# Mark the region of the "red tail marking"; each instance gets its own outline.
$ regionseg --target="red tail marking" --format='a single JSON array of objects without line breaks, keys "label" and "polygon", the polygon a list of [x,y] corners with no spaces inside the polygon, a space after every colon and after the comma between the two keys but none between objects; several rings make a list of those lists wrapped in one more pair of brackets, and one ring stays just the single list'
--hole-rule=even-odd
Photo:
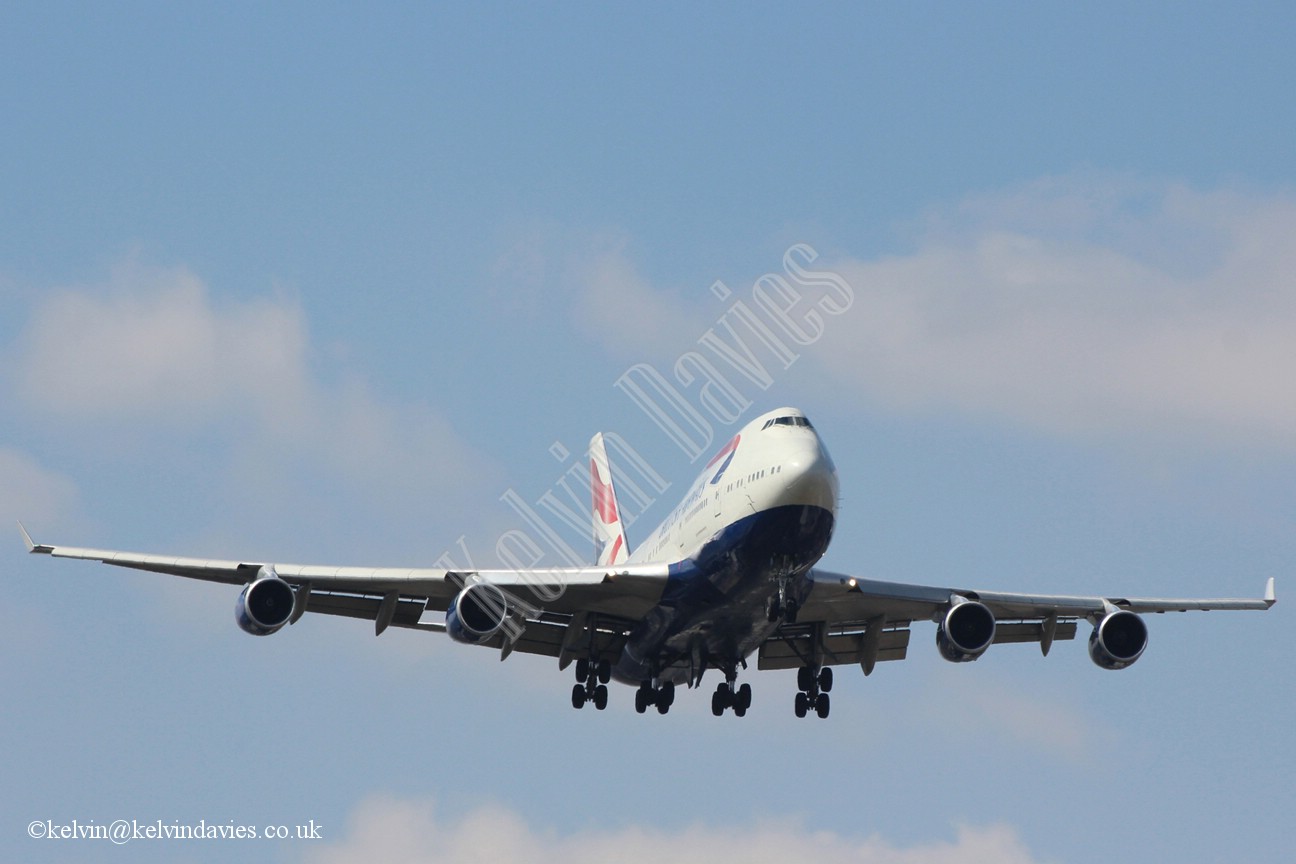
[{"label": "red tail marking", "polygon": [[613,524],[618,521],[618,517],[615,499],[610,483],[604,483],[600,480],[596,464],[591,461],[591,482],[593,494],[593,505],[601,520],[606,524]]}]

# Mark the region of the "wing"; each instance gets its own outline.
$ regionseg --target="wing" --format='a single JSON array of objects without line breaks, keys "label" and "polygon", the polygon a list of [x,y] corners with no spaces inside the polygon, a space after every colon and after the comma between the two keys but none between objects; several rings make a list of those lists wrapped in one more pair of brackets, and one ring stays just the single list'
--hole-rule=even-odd
[{"label": "wing", "polygon": [[615,658],[631,625],[644,616],[660,597],[668,573],[664,566],[620,565],[590,568],[455,570],[424,568],[352,567],[282,563],[259,560],[220,560],[39,544],[19,525],[29,552],[59,558],[97,561],[115,566],[247,587],[260,579],[276,578],[292,587],[292,612],[286,623],[295,623],[306,611],[372,620],[379,635],[389,626],[445,632],[446,622],[425,617],[425,612],[446,612],[469,586],[498,587],[509,625],[472,642],[499,648],[504,658],[513,651],[557,656],[564,668],[574,655]]},{"label": "wing", "polygon": [[[1146,643],[1146,630],[1116,613],[1154,613],[1221,610],[1266,610],[1275,603],[1274,580],[1269,578],[1263,598],[1150,598],[1020,594],[878,581],[814,569],[810,594],[798,611],[796,623],[782,626],[779,635],[761,647],[759,668],[791,668],[804,665],[860,663],[867,675],[878,661],[903,659],[907,652],[912,621],[932,620],[938,623],[938,645],[948,660],[974,660],[992,644],[1018,642],[1039,643],[1045,655],[1055,640],[1074,639],[1080,619],[1088,620],[1103,631],[1115,657],[1104,658],[1102,645],[1094,661],[1117,669],[1135,661]],[[1135,629],[1121,633],[1105,630],[1108,620]],[[1121,635],[1130,643],[1123,648],[1115,644]]]}]

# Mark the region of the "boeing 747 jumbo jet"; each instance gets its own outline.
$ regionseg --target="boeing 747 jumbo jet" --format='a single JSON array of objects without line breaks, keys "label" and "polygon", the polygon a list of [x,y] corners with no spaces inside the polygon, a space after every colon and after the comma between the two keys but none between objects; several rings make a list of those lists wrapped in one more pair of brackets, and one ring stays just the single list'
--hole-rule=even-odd
[{"label": "boeing 747 jumbo jet", "polygon": [[556,657],[560,669],[576,664],[572,706],[606,708],[611,679],[636,687],[635,710],[668,713],[680,683],[696,689],[711,668],[722,674],[711,700],[712,713],[743,716],[752,704],[752,686],[737,679],[754,654],[757,669],[798,669],[795,714],[829,716],[834,665],[859,664],[867,676],[878,662],[905,658],[913,622],[933,621],[938,652],[950,662],[975,661],[995,643],[1036,642],[1046,656],[1055,640],[1072,640],[1082,619],[1092,626],[1087,648],[1094,664],[1120,670],[1140,659],[1149,637],[1141,614],[1194,610],[1266,610],[1275,602],[1272,577],[1262,599],[1193,599],[1034,595],[880,581],[818,570],[834,528],[839,485],[832,460],[807,417],[788,407],[756,418],[719,450],[663,523],[631,554],[618,506],[603,436],[595,435],[590,447],[596,563],[583,568],[479,571],[310,566],[255,560],[208,560],[37,544],[22,530],[28,551],[243,586],[236,604],[236,623],[251,635],[271,635],[310,612],[373,620],[378,634],[393,626],[448,633],[455,641],[496,648],[504,659],[515,651]]}]

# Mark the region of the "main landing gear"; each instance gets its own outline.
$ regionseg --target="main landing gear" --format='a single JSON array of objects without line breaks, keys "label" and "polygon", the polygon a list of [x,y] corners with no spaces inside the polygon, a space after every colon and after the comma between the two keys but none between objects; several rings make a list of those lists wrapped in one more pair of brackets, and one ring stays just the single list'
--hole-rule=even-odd
[{"label": "main landing gear", "polygon": [[597,710],[605,710],[608,700],[608,684],[611,674],[611,663],[607,660],[594,661],[584,657],[576,661],[576,676],[577,682],[572,691],[572,704],[574,708],[581,709],[587,701],[591,701]]},{"label": "main landing gear", "polygon": [[812,666],[803,666],[798,671],[797,679],[799,691],[795,698],[795,711],[797,718],[805,717],[811,709],[821,718],[827,718],[830,710],[830,699],[828,693],[832,688],[833,680],[833,673],[830,667],[818,669]]},{"label": "main landing gear", "polygon": [[751,704],[752,696],[752,690],[750,684],[744,683],[740,687],[736,685],[736,669],[731,668],[726,671],[726,681],[719,683],[712,697],[712,712],[714,716],[722,716],[726,709],[732,708],[735,716],[740,717],[744,716]]},{"label": "main landing gear", "polygon": [[655,705],[659,714],[666,715],[674,701],[675,684],[671,682],[667,682],[656,685],[654,679],[644,681],[636,691],[635,702],[635,710],[641,714],[645,713],[650,705]]}]

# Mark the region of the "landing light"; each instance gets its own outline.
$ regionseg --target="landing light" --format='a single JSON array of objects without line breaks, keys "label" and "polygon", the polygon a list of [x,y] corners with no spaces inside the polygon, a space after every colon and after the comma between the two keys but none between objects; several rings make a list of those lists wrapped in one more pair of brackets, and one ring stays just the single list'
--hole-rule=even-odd
[{"label": "landing light", "polygon": [[848,588],[853,589],[857,586],[857,580],[853,577],[847,579],[847,584]]}]

